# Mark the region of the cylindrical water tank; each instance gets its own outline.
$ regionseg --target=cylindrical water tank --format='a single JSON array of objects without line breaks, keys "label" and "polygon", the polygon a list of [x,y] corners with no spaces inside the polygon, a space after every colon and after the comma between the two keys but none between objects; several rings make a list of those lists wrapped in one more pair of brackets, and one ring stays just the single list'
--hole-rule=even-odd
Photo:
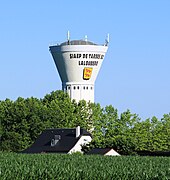
[{"label": "cylindrical water tank", "polygon": [[71,41],[67,40],[69,41],[63,43],[59,45],[50,46],[49,48],[54,60],[62,82],[62,89],[69,94],[70,98],[74,99],[78,102],[79,100],[83,100],[83,99],[87,101],[94,102],[94,84],[99,71],[101,66],[106,52],[107,52],[108,46],[104,45],[98,45],[86,40],[75,40]]}]

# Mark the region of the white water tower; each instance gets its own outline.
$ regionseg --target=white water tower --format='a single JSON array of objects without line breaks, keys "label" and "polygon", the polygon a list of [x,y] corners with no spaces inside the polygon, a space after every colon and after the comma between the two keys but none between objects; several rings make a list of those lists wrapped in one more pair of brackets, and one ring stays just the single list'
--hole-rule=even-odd
[{"label": "white water tower", "polygon": [[83,100],[83,99],[87,101],[94,102],[94,87],[95,81],[103,61],[105,54],[106,53],[108,48],[109,36],[108,37],[105,44],[103,45],[99,45],[87,40],[87,36],[85,36],[85,40],[70,40],[70,36],[68,31],[67,37],[67,41],[58,45],[50,46],[49,48],[54,60],[62,82],[62,89],[63,91],[68,93],[71,99],[75,99],[77,103],[79,100]]}]

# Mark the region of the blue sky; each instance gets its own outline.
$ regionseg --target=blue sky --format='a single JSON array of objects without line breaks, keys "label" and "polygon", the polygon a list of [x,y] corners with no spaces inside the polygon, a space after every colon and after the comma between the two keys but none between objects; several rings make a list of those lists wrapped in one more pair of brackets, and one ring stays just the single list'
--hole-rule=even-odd
[{"label": "blue sky", "polygon": [[31,96],[41,98],[46,94],[52,91],[61,89],[61,82],[52,58],[49,52],[49,44],[56,42],[60,43],[66,40],[67,29],[71,35],[71,39],[82,39],[86,34],[89,40],[100,44],[104,43],[105,38],[108,32],[110,35],[110,44],[101,69],[96,81],[95,100],[103,106],[112,104],[120,113],[129,109],[132,113],[136,113],[143,119],[155,116],[160,118],[166,113],[170,113],[170,0],[121,0],[117,1],[113,0],[88,0],[84,1],[54,0],[46,1],[34,0],[24,1],[19,0],[11,1],[7,0],[1,2],[0,9],[0,100],[4,100],[8,98],[15,101],[19,96],[26,98]]}]

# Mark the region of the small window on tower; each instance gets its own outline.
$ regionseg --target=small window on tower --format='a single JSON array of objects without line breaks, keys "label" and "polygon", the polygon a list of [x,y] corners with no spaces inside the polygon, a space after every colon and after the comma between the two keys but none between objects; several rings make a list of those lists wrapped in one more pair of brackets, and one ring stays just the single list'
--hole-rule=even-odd
[{"label": "small window on tower", "polygon": [[88,91],[88,86],[86,88]]},{"label": "small window on tower", "polygon": [[79,86],[77,86],[77,89],[79,89]]},{"label": "small window on tower", "polygon": [[85,86],[83,88],[85,91]]},{"label": "small window on tower", "polygon": [[70,86],[68,86],[68,90],[70,90]]},{"label": "small window on tower", "polygon": [[91,89],[92,91],[93,87],[91,87]]},{"label": "small window on tower", "polygon": [[74,85],[73,89],[75,90],[76,88]]}]

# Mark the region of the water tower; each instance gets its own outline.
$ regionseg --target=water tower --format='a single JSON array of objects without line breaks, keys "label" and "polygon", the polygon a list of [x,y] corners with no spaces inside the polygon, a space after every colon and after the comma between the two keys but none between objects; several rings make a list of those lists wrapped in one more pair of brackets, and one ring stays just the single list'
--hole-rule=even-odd
[{"label": "water tower", "polygon": [[68,93],[71,99],[75,99],[77,103],[79,100],[83,100],[83,99],[87,101],[94,102],[94,88],[95,81],[103,61],[108,48],[109,36],[108,36],[104,45],[99,45],[87,40],[87,36],[86,35],[84,40],[70,40],[70,36],[68,31],[67,36],[67,41],[58,45],[54,45],[49,47],[51,53],[55,62],[58,71],[62,82],[62,89],[63,91]]}]

